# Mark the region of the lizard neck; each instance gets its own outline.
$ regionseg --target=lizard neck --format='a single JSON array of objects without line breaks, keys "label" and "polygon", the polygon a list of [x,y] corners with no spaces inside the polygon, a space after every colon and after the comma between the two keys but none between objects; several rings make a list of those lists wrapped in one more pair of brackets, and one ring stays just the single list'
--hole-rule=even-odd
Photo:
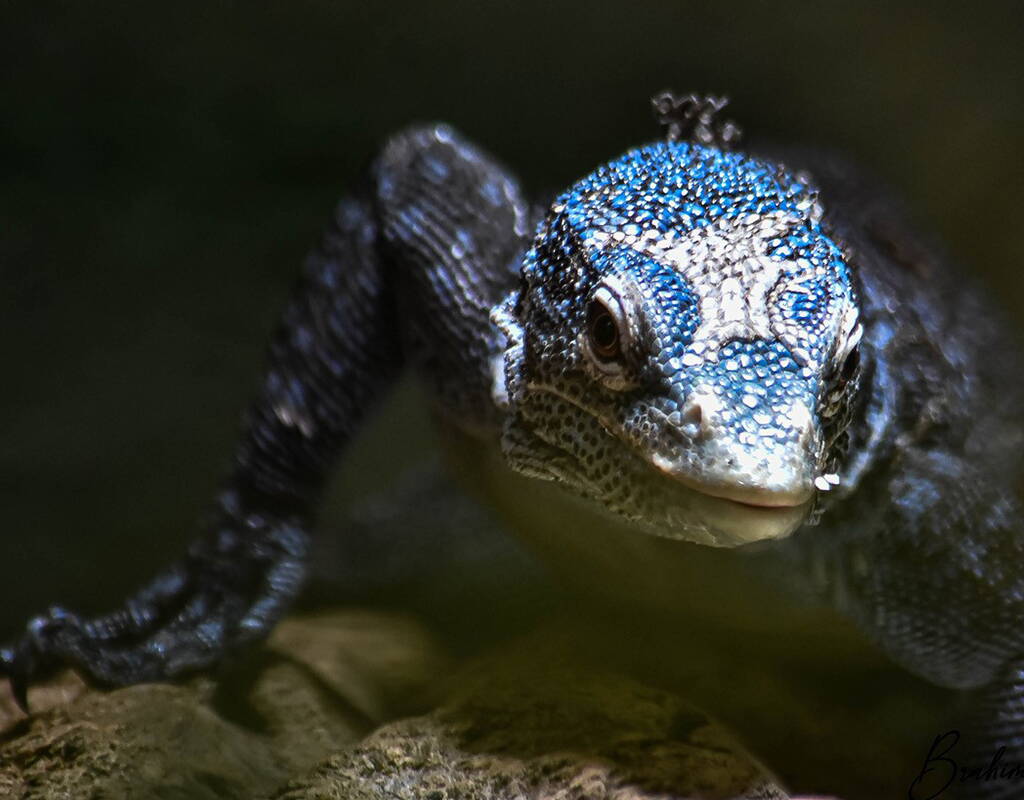
[{"label": "lizard neck", "polygon": [[803,580],[787,555],[787,541],[764,543],[755,547],[719,548],[661,538],[645,532],[548,482],[524,477],[506,466],[496,443],[477,439],[451,426],[444,434],[446,455],[458,480],[474,495],[499,512],[503,519],[575,596],[607,612],[661,621],[674,637],[685,631],[752,648],[791,652],[796,640],[805,639],[815,653],[845,654],[849,659],[870,650],[861,634],[827,606],[807,601],[811,592],[784,590],[791,582]]}]

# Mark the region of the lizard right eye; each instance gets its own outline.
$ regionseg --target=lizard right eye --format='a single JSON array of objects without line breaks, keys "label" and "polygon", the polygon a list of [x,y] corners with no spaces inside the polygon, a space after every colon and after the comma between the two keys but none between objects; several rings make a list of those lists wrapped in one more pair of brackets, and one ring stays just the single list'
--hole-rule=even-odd
[{"label": "lizard right eye", "polygon": [[591,295],[585,309],[585,320],[579,335],[580,345],[590,365],[609,389],[622,390],[630,387],[629,362],[634,340],[634,330],[629,311],[628,296],[613,278],[606,278]]},{"label": "lizard right eye", "polygon": [[609,308],[599,299],[595,298],[589,302],[587,314],[587,326],[591,349],[597,357],[603,360],[611,360],[617,358],[621,353],[621,341],[617,322]]}]

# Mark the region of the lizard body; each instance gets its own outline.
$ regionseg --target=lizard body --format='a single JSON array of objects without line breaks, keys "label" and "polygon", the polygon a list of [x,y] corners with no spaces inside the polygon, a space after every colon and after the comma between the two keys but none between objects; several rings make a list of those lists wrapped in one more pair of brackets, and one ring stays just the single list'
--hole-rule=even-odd
[{"label": "lizard body", "polygon": [[[311,255],[270,347],[267,372],[246,418],[234,465],[202,536],[184,557],[109,616],[86,620],[58,607],[29,623],[27,634],[0,653],[0,665],[21,701],[34,675],[68,662],[102,685],[164,679],[205,667],[270,631],[302,584],[308,551],[308,533],[327,475],[364,417],[403,366],[414,365],[429,386],[440,418],[494,465],[492,484],[508,469],[556,485],[568,506],[607,520],[629,537],[661,536],[657,557],[710,546],[764,572],[781,590],[809,593],[851,617],[904,667],[940,685],[977,691],[983,711],[981,753],[999,746],[1024,761],[1024,638],[1017,624],[1024,609],[1024,531],[1015,494],[1022,442],[1020,360],[990,303],[914,233],[897,205],[840,160],[801,151],[738,153],[736,128],[714,124],[714,104],[691,99],[666,109],[668,139],[635,149],[591,173],[538,211],[503,166],[445,126],[416,127],[397,135],[384,146],[362,185],[340,204],[320,247]],[[579,525],[569,547],[586,552],[586,524]]]}]

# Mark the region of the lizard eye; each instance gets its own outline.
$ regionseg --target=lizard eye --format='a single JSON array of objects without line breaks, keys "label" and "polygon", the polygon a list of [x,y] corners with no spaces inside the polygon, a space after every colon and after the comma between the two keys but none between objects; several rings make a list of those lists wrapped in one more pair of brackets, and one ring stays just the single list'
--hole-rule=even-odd
[{"label": "lizard eye", "polygon": [[838,379],[841,385],[844,385],[853,379],[858,369],[860,361],[859,346],[855,345],[846,356],[838,372]]},{"label": "lizard eye", "polygon": [[844,358],[843,362],[833,374],[825,401],[824,407],[821,413],[824,418],[831,418],[839,412],[845,391],[848,385],[855,377],[860,363],[859,347],[855,344]]},{"label": "lizard eye", "polygon": [[602,286],[589,302],[587,309],[587,334],[590,348],[595,357],[602,361],[613,361],[622,355],[623,339],[620,329],[621,308],[617,300]]}]

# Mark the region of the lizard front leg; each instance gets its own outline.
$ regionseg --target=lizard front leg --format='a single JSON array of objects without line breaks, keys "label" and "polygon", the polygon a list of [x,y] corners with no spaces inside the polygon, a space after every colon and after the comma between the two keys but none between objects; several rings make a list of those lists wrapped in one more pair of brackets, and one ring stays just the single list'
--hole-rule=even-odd
[{"label": "lizard front leg", "polygon": [[492,161],[444,128],[423,128],[397,136],[384,149],[371,168],[363,189],[341,203],[319,247],[312,253],[271,344],[266,371],[246,418],[231,470],[202,533],[182,558],[111,613],[90,620],[58,607],[30,621],[22,638],[0,651],[0,674],[8,675],[18,702],[25,706],[27,686],[38,675],[66,663],[103,686],[165,679],[208,667],[265,636],[296,597],[305,577],[310,527],[320,494],[335,461],[409,354],[433,369],[437,385],[482,420],[490,415],[482,395],[493,339],[486,308],[511,279],[510,264],[524,242],[524,205],[512,179]]},{"label": "lizard front leg", "polygon": [[366,194],[342,202],[319,248],[311,256],[269,349],[267,369],[246,419],[231,471],[200,536],[180,559],[111,614],[88,620],[57,607],[29,622],[25,636],[0,654],[0,671],[9,674],[18,701],[24,705],[26,688],[35,675],[57,665],[69,663],[100,684],[116,685],[161,679],[213,664],[223,653],[262,637],[282,614],[302,583],[308,546],[308,530],[313,508],[330,466],[400,362],[391,291],[378,249],[376,215]]},{"label": "lizard front leg", "polygon": [[[900,455],[884,488],[890,495],[874,532],[864,537],[852,529],[837,550],[841,603],[896,661],[934,683],[965,691],[965,708],[951,716],[951,728],[925,758],[917,783],[911,786],[911,797],[929,797],[924,788],[949,778],[955,796],[990,799],[1020,797],[1020,780],[961,780],[961,770],[987,769],[1001,747],[1003,766],[1024,763],[1024,639],[1019,626],[1024,613],[1024,578],[1019,567],[1024,556],[1021,513],[1012,493],[956,455],[939,450],[927,451],[908,446]],[[937,731],[922,732],[922,748],[927,748]]]}]

